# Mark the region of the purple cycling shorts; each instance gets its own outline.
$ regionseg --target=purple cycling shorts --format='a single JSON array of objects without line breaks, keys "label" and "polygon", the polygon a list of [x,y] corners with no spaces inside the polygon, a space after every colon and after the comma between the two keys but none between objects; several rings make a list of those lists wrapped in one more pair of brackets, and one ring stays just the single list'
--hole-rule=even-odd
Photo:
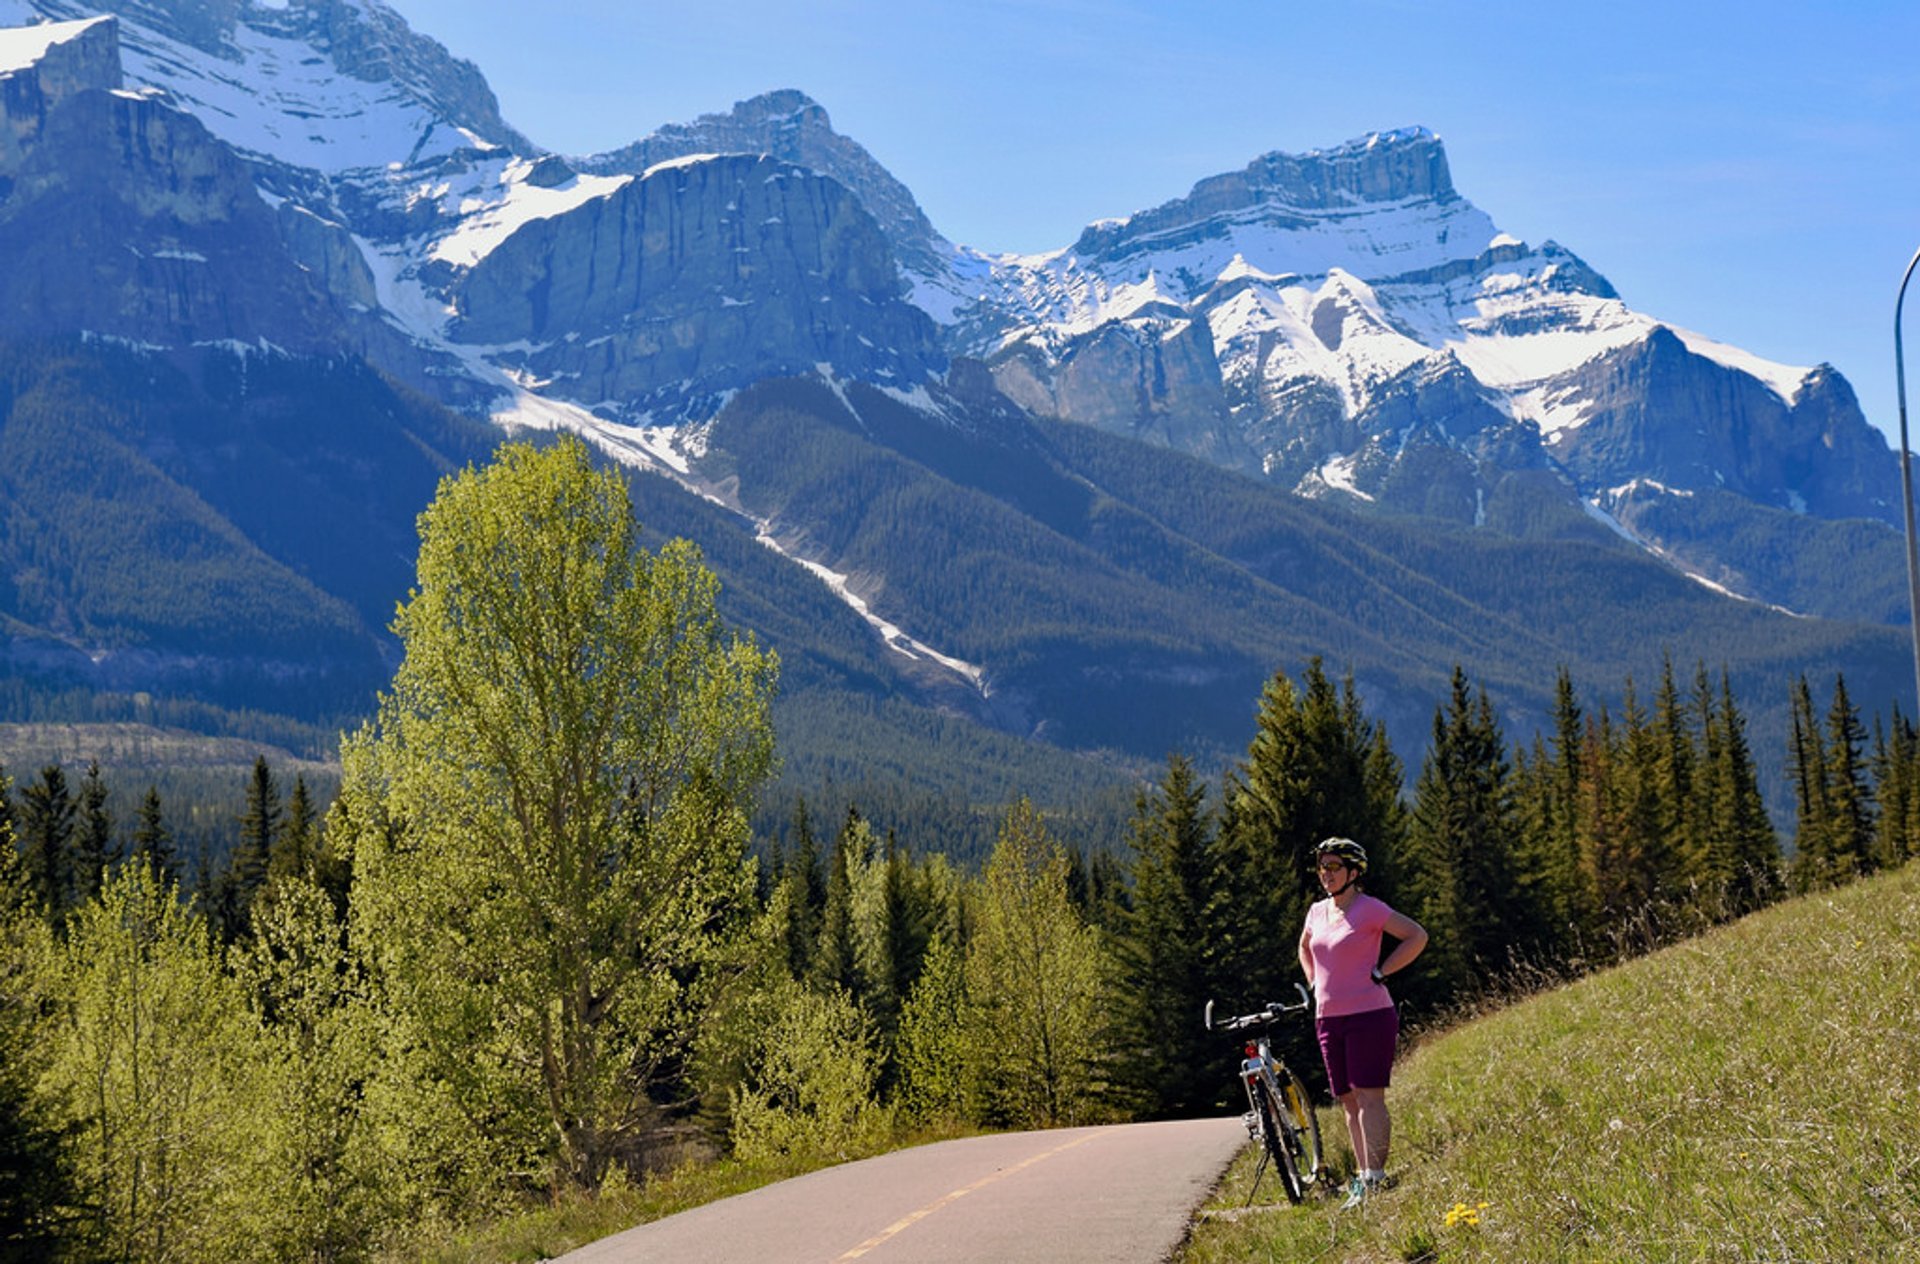
[{"label": "purple cycling shorts", "polygon": [[1390,1006],[1352,1014],[1317,1018],[1315,1026],[1332,1093],[1335,1098],[1343,1097],[1354,1088],[1387,1088],[1390,1084],[1390,1072],[1396,1046],[1398,1027],[1397,1009]]}]

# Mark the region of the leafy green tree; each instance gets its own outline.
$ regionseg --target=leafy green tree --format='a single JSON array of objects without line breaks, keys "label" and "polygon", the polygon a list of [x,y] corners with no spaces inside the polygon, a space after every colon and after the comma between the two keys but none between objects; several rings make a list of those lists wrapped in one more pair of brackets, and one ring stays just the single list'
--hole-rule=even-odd
[{"label": "leafy green tree", "polygon": [[50,1048],[45,1090],[71,1112],[78,1178],[91,1214],[90,1247],[101,1258],[133,1260],[241,1259],[247,1251],[236,1204],[246,1169],[260,1161],[255,1035],[238,985],[225,970],[204,925],[140,866],[126,866],[108,879],[100,899],[78,909],[67,942],[41,987],[53,1010],[42,1030]]},{"label": "leafy green tree", "polygon": [[966,1028],[972,1081],[979,1085],[981,1110],[990,1122],[1030,1127],[1082,1122],[1094,1116],[1107,1084],[1103,1014],[1107,968],[1097,931],[1082,920],[1068,895],[1066,853],[1049,835],[1031,803],[1023,798],[1011,808],[982,880],[979,917],[966,958]]},{"label": "leafy green tree", "polygon": [[369,1159],[372,1148],[359,1098],[373,1062],[377,1028],[365,1011],[361,979],[347,956],[345,926],[329,895],[303,873],[276,876],[254,904],[253,934],[235,953],[234,972],[260,1025],[258,1066],[262,1107],[258,1121],[259,1163],[249,1168],[234,1215],[259,1258],[335,1260],[359,1257],[398,1212],[389,1203],[383,1175]]},{"label": "leafy green tree", "polygon": [[754,867],[747,853],[747,800],[770,770],[773,657],[725,632],[714,609],[718,583],[685,541],[642,550],[623,480],[593,467],[583,443],[567,438],[544,450],[509,444],[491,466],[449,477],[422,518],[417,587],[395,620],[405,656],[375,721],[343,745],[342,823],[353,832],[353,939],[372,973],[376,999],[406,1053],[382,1082],[394,1126],[415,1128],[407,1150],[420,1163],[544,1163],[553,1186],[596,1186],[616,1157],[641,1143],[662,1108],[653,1096],[684,1057],[697,1010],[730,938],[753,911]]},{"label": "leafy green tree", "polygon": [[966,997],[963,953],[950,933],[938,933],[927,946],[921,971],[903,1006],[896,1052],[900,1086],[897,1096],[908,1118],[921,1122],[969,1122],[974,1115],[965,1032]]},{"label": "leafy green tree", "polygon": [[1878,810],[1873,861],[1876,868],[1895,868],[1918,851],[1916,826],[1920,821],[1920,784],[1916,784],[1916,767],[1920,762],[1920,736],[1895,706],[1889,731],[1877,722],[1872,766]]},{"label": "leafy green tree", "polygon": [[1217,873],[1211,864],[1214,827],[1206,802],[1206,788],[1183,755],[1171,754],[1160,784],[1139,797],[1134,822],[1133,903],[1118,943],[1120,1030],[1131,1052],[1120,1071],[1140,1112],[1155,1117],[1191,1116],[1214,1108],[1220,1089],[1217,1049],[1199,1019],[1213,988],[1205,923]]},{"label": "leafy green tree", "polygon": [[863,1008],[840,990],[821,992],[787,981],[761,1000],[775,1013],[765,1027],[765,1044],[732,1099],[734,1153],[749,1159],[799,1155],[842,1160],[855,1157],[878,1144],[890,1132],[891,1112],[877,1101],[880,1060],[873,1023]]}]

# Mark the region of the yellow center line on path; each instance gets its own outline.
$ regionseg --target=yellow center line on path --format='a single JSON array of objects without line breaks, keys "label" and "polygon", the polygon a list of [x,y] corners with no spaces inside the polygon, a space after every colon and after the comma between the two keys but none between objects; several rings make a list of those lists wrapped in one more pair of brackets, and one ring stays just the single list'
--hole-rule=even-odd
[{"label": "yellow center line on path", "polygon": [[857,1259],[924,1218],[959,1199],[996,1181],[1093,1139],[1098,1133],[1090,1132],[1008,1167],[994,1172],[974,1183],[951,1192],[924,1207],[912,1212],[872,1237],[838,1257],[835,1264]]}]

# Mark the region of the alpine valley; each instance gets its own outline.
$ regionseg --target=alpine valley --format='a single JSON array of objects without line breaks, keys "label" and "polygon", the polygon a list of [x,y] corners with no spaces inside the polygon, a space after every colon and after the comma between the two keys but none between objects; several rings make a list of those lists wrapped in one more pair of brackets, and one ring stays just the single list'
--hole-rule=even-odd
[{"label": "alpine valley", "polygon": [[1346,674],[1413,764],[1455,663],[1487,686],[1514,736],[1539,727],[1561,666],[1593,697],[1616,700],[1629,676],[1649,695],[1664,663],[1729,671],[1763,767],[1779,767],[1791,678],[1845,679],[1864,708],[1911,707],[1897,463],[1835,370],[1781,366],[1638,312],[1568,248],[1515,240],[1454,189],[1441,139],[1412,126],[1301,154],[1270,153],[1042,256],[999,255],[946,240],[896,180],[799,91],[776,91],[594,156],[552,154],[510,127],[481,75],[376,0],[0,0],[0,720],[111,711],[121,697],[215,729],[246,713],[283,717],[319,738],[369,710],[397,652],[386,627],[411,578],[415,520],[442,475],[524,431],[576,431],[626,467],[651,537],[691,536],[723,579],[725,612],[782,655],[781,746],[790,778],[904,782],[978,801],[1116,782],[1178,748],[1216,762],[1244,749],[1262,681],[1317,657]]}]

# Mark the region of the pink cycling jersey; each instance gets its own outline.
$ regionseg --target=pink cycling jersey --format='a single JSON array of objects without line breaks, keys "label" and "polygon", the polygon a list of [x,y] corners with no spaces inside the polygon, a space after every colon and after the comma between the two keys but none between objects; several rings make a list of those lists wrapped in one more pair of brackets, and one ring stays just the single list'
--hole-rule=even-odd
[{"label": "pink cycling jersey", "polygon": [[1384,929],[1394,911],[1381,900],[1360,893],[1343,912],[1331,897],[1315,902],[1308,911],[1304,935],[1312,969],[1312,984],[1316,999],[1316,1016],[1335,1017],[1388,1007],[1394,1003],[1386,987],[1371,981],[1371,970],[1378,964]]}]

